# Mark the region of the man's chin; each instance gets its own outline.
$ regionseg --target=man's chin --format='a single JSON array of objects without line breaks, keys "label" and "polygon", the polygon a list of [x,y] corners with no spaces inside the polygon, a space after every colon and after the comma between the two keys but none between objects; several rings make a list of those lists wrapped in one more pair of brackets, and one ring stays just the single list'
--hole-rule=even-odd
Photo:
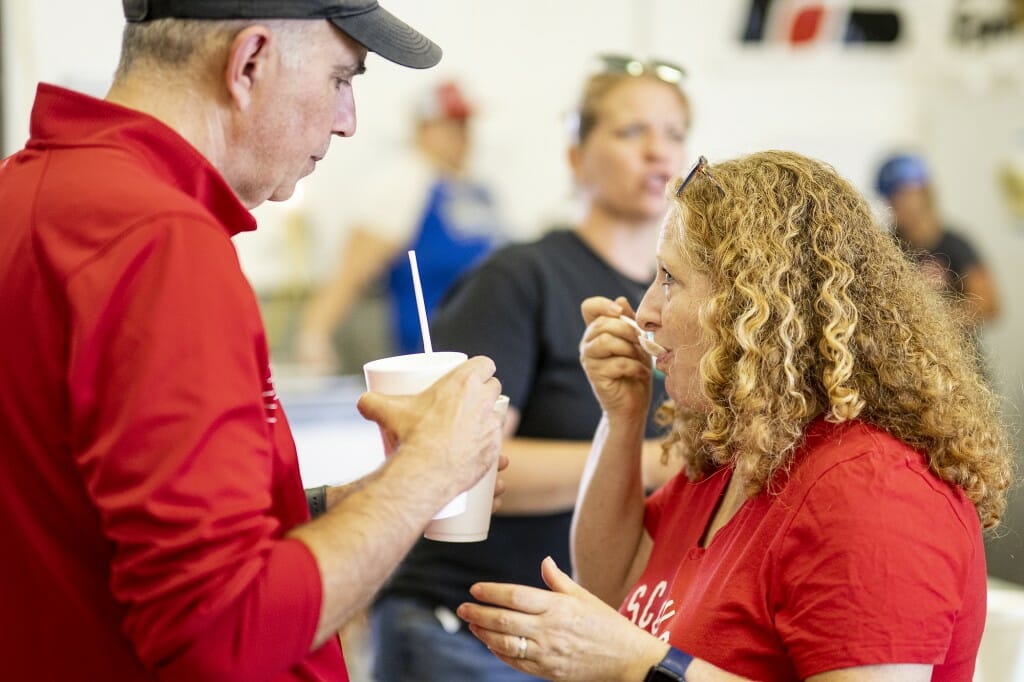
[{"label": "man's chin", "polygon": [[275,189],[273,193],[268,198],[269,201],[280,202],[286,201],[292,198],[296,192],[297,181],[286,185],[282,185]]}]

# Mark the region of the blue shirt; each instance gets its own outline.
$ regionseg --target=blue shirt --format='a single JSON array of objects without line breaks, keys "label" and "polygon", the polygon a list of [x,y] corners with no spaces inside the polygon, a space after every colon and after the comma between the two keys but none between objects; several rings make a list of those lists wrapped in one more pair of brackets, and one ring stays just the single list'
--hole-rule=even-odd
[{"label": "blue shirt", "polygon": [[[435,180],[427,194],[427,199],[412,240],[407,248],[415,250],[426,311],[429,316],[447,291],[463,274],[474,266],[498,244],[500,229],[494,202],[486,187],[466,180],[441,177]],[[392,315],[392,329],[398,352],[402,354],[422,352],[423,345],[410,266],[407,254],[404,249],[393,263],[388,274],[388,293]]]}]

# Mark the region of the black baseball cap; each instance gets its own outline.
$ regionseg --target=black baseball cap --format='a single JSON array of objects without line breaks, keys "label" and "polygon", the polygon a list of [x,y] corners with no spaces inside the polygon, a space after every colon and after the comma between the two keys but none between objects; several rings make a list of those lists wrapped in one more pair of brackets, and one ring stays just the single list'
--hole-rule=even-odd
[{"label": "black baseball cap", "polygon": [[142,22],[164,18],[213,19],[327,19],[368,49],[395,63],[412,68],[428,68],[438,64],[442,55],[441,47],[381,7],[376,0],[123,0],[125,18],[129,22]]}]

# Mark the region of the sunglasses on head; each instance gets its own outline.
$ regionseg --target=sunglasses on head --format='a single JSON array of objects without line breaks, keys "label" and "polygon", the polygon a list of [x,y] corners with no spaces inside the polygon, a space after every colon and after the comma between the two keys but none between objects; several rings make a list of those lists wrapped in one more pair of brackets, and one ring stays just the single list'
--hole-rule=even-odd
[{"label": "sunglasses on head", "polygon": [[679,85],[687,73],[682,67],[671,63],[658,60],[642,60],[624,55],[602,54],[597,57],[606,73],[624,73],[636,76],[647,74],[674,85]]},{"label": "sunglasses on head", "polygon": [[675,192],[676,198],[681,197],[682,192],[698,173],[703,175],[716,186],[724,197],[726,192],[719,182],[714,177],[707,168],[708,162],[705,156],[701,155],[693,166],[689,171]]}]

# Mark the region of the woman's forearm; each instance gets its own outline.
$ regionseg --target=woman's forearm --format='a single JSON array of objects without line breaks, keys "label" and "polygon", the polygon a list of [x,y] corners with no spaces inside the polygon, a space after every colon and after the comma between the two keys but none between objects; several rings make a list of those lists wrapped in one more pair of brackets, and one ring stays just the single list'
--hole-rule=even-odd
[{"label": "woman's forearm", "polygon": [[643,447],[644,422],[611,424],[604,416],[598,427],[591,452],[585,466],[572,528],[572,545],[573,562],[578,582],[610,605],[617,607],[635,578],[637,565],[642,568],[650,551],[649,542],[644,542],[643,516],[645,499],[641,464]]}]

